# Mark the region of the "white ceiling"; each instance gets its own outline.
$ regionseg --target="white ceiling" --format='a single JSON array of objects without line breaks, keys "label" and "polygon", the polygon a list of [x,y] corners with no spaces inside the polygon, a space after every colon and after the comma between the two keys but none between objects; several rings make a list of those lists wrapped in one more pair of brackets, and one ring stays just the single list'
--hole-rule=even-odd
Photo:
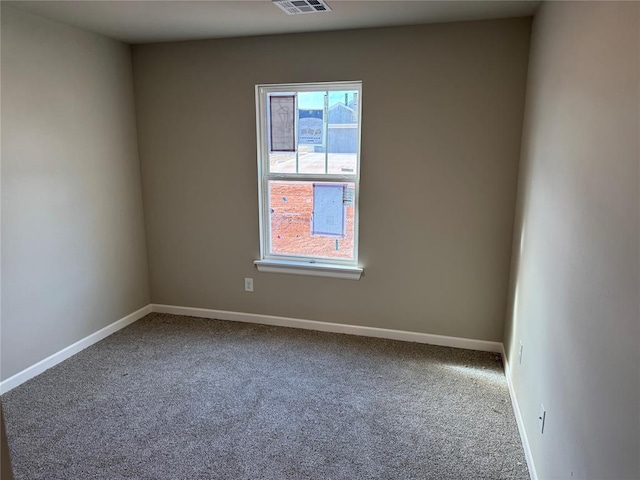
[{"label": "white ceiling", "polygon": [[96,32],[127,43],[144,43],[285,33],[333,30],[501,18],[518,17],[531,15],[540,1],[406,1],[398,0],[380,1],[365,1],[327,0],[333,12],[321,14],[287,15],[268,0],[202,1],[179,0],[169,1],[54,1],[3,1],[2,3],[48,18]]}]

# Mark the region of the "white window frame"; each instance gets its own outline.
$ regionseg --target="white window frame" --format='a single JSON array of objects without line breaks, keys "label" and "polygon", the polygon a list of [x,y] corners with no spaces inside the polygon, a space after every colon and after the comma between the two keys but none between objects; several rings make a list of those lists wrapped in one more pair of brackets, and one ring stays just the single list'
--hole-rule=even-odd
[{"label": "white window frame", "polygon": [[[358,81],[336,82],[277,84],[264,84],[255,86],[256,102],[256,116],[258,179],[260,250],[260,259],[253,262],[260,272],[318,276],[359,280],[364,270],[358,263],[359,223],[360,156],[362,114],[362,82]],[[267,106],[268,95],[274,93],[298,93],[318,91],[335,91],[354,90],[358,92],[358,125],[356,170],[355,174],[315,174],[293,173],[269,173],[269,160]],[[354,202],[354,260],[276,254],[270,253],[270,223],[268,181],[287,181],[328,182],[355,183]],[[295,128],[296,156],[298,148],[298,122],[296,119]],[[325,119],[328,120],[327,106],[325,101]]]}]

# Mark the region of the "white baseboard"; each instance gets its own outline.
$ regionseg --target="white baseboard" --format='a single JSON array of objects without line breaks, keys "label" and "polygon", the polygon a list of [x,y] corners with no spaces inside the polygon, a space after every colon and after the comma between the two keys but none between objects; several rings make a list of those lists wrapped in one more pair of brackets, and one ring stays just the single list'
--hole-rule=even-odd
[{"label": "white baseboard", "polygon": [[4,381],[0,382],[0,394],[4,394],[14,388],[74,355],[84,349],[94,344],[152,312],[152,306],[148,305],[140,309],[84,338],[12,376]]},{"label": "white baseboard", "polygon": [[319,331],[389,339],[475,350],[485,351],[498,353],[502,352],[502,343],[496,342],[430,334],[371,327],[341,324],[276,316],[187,307],[174,306],[170,305],[152,304],[153,312],[191,316],[203,318],[224,320],[305,329]]},{"label": "white baseboard", "polygon": [[502,347],[502,355],[505,371],[505,375],[508,386],[514,412],[526,459],[531,478],[533,480],[538,480],[538,478],[529,443],[523,419],[512,382],[511,377],[511,372],[509,362],[503,345]]}]

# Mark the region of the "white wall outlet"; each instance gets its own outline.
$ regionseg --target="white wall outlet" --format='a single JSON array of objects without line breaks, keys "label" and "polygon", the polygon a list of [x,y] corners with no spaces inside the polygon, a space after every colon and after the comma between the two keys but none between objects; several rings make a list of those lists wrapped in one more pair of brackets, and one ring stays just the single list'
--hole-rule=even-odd
[{"label": "white wall outlet", "polygon": [[518,362],[520,365],[522,362],[523,348],[523,344],[521,340],[519,343],[519,347]]},{"label": "white wall outlet", "polygon": [[244,279],[245,291],[249,292],[253,292],[253,278],[246,278]]},{"label": "white wall outlet", "polygon": [[543,404],[541,404],[540,408],[539,419],[538,417],[539,426],[541,434],[544,433],[545,424],[546,416],[546,411]]}]

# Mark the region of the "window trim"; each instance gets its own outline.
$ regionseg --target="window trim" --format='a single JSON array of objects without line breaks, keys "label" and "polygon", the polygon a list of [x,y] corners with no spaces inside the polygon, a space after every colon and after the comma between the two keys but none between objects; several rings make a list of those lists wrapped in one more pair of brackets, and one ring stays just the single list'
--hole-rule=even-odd
[{"label": "window trim", "polygon": [[315,276],[337,278],[355,280],[359,280],[364,272],[363,268],[356,266],[351,266],[330,264],[279,260],[255,260],[254,263],[259,272],[268,273],[281,273],[311,276]]},{"label": "window trim", "polygon": [[[287,273],[305,275],[330,276],[336,278],[346,278],[359,279],[364,270],[359,264],[359,201],[360,179],[360,159],[362,120],[362,81],[345,81],[339,82],[297,83],[279,84],[260,84],[255,86],[258,182],[259,222],[260,259],[253,262],[260,272]],[[335,174],[275,173],[269,172],[267,105],[267,97],[269,93],[301,92],[318,91],[318,90],[333,91],[354,90],[358,92],[358,127],[356,170],[355,174]],[[264,224],[269,220],[268,191],[268,181],[285,181],[330,182],[355,183],[354,206],[354,241],[353,260],[276,254],[270,253],[268,225]],[[296,121],[296,151],[298,137],[297,133],[298,123]]]}]

